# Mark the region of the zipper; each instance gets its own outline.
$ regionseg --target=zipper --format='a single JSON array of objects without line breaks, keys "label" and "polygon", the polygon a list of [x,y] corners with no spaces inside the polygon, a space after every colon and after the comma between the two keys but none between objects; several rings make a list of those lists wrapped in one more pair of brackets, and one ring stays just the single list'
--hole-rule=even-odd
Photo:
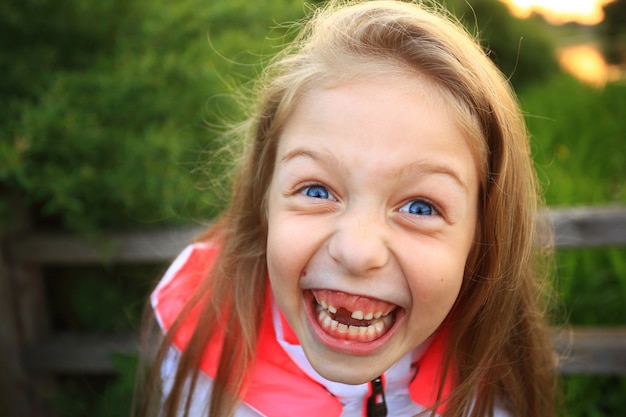
[{"label": "zipper", "polygon": [[381,375],[370,382],[371,394],[367,400],[367,417],[387,417],[387,407],[385,399],[383,383]]}]

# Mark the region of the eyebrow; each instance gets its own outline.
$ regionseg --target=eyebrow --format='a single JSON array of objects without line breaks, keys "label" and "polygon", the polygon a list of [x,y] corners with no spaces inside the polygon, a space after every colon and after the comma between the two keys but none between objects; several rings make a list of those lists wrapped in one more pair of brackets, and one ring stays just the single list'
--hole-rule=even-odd
[{"label": "eyebrow", "polygon": [[[418,177],[427,174],[437,174],[444,175],[450,178],[455,182],[466,192],[468,192],[468,187],[460,174],[449,165],[428,160],[417,160],[392,172],[387,176],[391,178],[405,178]],[[305,157],[331,167],[341,173],[347,176],[349,169],[331,153],[301,147],[293,150],[287,153],[280,159],[280,163],[285,163],[290,161],[299,157]]]},{"label": "eyebrow", "polygon": [[457,171],[447,164],[435,162],[428,160],[418,160],[407,165],[401,168],[392,174],[393,177],[408,177],[421,176],[427,174],[435,174],[444,175],[450,178],[460,186],[465,192],[469,191],[468,187],[462,176]]},{"label": "eyebrow", "polygon": [[299,157],[306,157],[323,164],[329,166],[343,174],[347,174],[349,170],[342,162],[331,153],[315,150],[309,148],[299,147],[287,153],[280,159],[280,163],[285,163],[290,161]]}]

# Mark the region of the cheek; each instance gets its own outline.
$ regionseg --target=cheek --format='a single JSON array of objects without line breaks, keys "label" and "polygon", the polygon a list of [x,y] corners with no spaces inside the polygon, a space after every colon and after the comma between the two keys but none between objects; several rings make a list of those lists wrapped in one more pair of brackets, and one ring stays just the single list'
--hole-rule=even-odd
[{"label": "cheek", "polygon": [[292,283],[297,282],[304,265],[302,265],[302,255],[298,252],[299,246],[294,231],[289,232],[288,227],[280,227],[286,222],[277,222],[278,226],[273,226],[271,221],[268,228],[267,251],[267,263],[268,271],[272,284],[285,285]]},{"label": "cheek", "polygon": [[281,250],[279,242],[272,233],[268,233],[268,239],[266,260],[270,283],[275,298],[282,310],[289,312],[291,309],[289,301],[293,299],[293,286],[294,280],[290,278],[291,276],[287,262],[288,257],[285,256],[285,251]]},{"label": "cheek", "polygon": [[270,226],[268,230],[267,250],[267,254],[266,256],[268,272],[273,283],[283,275],[283,270],[286,260],[285,251],[281,249],[282,244],[274,229]]},{"label": "cheek", "polygon": [[324,243],[325,235],[320,231],[329,229],[324,222],[313,222],[300,216],[289,213],[284,213],[285,209],[270,211],[267,238],[267,256],[268,272],[281,275],[281,279],[298,280],[304,273],[306,267],[320,250]]},{"label": "cheek", "polygon": [[432,313],[438,315],[449,312],[460,291],[464,276],[466,255],[462,253],[442,253],[437,254],[433,253],[415,259],[412,270],[417,272],[411,274],[410,285],[413,298],[414,308],[424,314]]},{"label": "cheek", "polygon": [[450,311],[456,300],[460,291],[462,280],[462,274],[457,276],[442,278],[436,277],[429,284],[420,286],[418,289],[414,289],[414,296],[413,300],[414,306],[418,312],[422,315],[437,317],[445,316]]},{"label": "cheek", "polygon": [[285,251],[283,248],[288,246],[289,242],[285,242],[282,235],[282,231],[280,226],[282,223],[278,217],[276,208],[272,201],[274,197],[270,190],[269,198],[270,198],[266,213],[267,228],[266,257],[268,271],[272,280],[281,275],[279,267],[284,264]]}]

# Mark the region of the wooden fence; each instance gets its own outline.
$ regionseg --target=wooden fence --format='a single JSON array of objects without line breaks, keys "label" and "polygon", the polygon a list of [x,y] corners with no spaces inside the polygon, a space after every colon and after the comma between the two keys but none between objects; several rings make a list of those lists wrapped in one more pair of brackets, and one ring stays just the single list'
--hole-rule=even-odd
[{"label": "wooden fence", "polygon": [[[0,390],[9,399],[0,404],[10,415],[44,415],[36,410],[37,394],[32,388],[46,383],[48,376],[56,374],[103,374],[115,372],[110,357],[112,352],[137,353],[138,342],[136,335],[68,334],[50,334],[41,268],[48,266],[73,265],[168,263],[202,230],[197,227],[113,233],[92,240],[64,234],[16,233],[4,237],[0,254],[0,349],[1,361]],[[560,371],[565,374],[626,374],[626,316],[622,327],[571,328],[554,332],[555,347],[560,358]],[[613,246],[626,246],[626,207],[605,207],[601,208],[582,208],[552,209],[546,213],[551,219],[555,232],[555,244],[557,248]],[[598,309],[603,301],[598,300]]]}]

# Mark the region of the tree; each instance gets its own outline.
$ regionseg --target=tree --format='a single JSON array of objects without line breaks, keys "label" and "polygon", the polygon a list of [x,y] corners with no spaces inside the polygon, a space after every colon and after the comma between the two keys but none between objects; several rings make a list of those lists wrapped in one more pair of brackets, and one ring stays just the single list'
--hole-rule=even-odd
[{"label": "tree", "polygon": [[622,0],[614,0],[613,2],[605,4],[603,7],[605,17],[600,26],[601,32],[604,42],[604,51],[605,57],[610,64],[623,64],[626,60],[626,1]]}]

